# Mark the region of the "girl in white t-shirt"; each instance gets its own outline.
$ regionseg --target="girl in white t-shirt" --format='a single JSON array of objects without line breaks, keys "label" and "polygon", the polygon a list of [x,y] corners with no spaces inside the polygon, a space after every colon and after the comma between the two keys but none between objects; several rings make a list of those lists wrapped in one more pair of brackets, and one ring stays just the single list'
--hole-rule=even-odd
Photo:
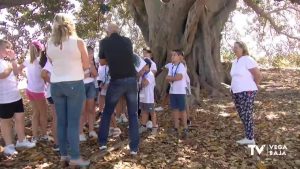
[{"label": "girl in white t-shirt", "polygon": [[186,80],[184,75],[186,74],[186,70],[185,66],[181,63],[181,61],[183,54],[180,50],[175,50],[171,52],[172,56],[172,62],[173,64],[171,68],[169,68],[168,77],[167,75],[166,79],[170,84],[170,106],[173,112],[174,125],[173,132],[177,137],[179,133],[178,132],[180,123],[180,119],[183,125],[184,130],[183,131],[183,138],[186,138],[188,135],[187,117],[186,108]]},{"label": "girl in white t-shirt", "polygon": [[[12,49],[12,45],[9,41],[0,39],[0,118],[1,126],[0,124],[2,138],[3,138],[5,143],[4,152],[5,155],[13,155],[18,154],[15,147],[19,148],[23,147],[24,148],[31,148],[35,146],[35,144],[28,141],[25,136],[24,117],[24,108],[22,99],[20,93],[18,89],[18,82],[16,76],[19,75],[18,66],[16,61],[16,57],[14,52]],[[15,127],[18,138],[18,140],[14,146],[13,142],[14,138],[12,130],[12,125],[15,124]]]},{"label": "girl in white t-shirt", "polygon": [[42,69],[39,63],[41,54],[44,49],[44,46],[38,41],[32,41],[30,45],[29,46],[29,57],[26,58],[22,65],[22,68],[26,68],[27,86],[26,93],[29,100],[32,106],[32,121],[33,141],[43,140],[47,140],[48,139],[47,132],[48,121],[47,116],[47,105],[44,92],[45,90],[44,80],[42,79],[41,74]]},{"label": "girl in white t-shirt", "polygon": [[41,56],[41,60],[40,64],[42,68],[41,76],[43,79],[45,83],[45,95],[47,99],[50,106],[51,113],[52,119],[52,126],[51,124],[52,134],[54,142],[53,150],[55,151],[59,151],[59,149],[57,137],[57,129],[56,131],[57,125],[57,121],[56,112],[54,104],[54,102],[51,96],[50,85],[50,80],[52,69],[52,65],[46,56],[46,52]]},{"label": "girl in white t-shirt", "polygon": [[237,143],[242,145],[245,144],[255,144],[253,129],[253,116],[254,100],[258,90],[258,85],[262,78],[261,74],[259,70],[258,65],[254,59],[250,57],[246,45],[242,42],[236,42],[234,45],[234,52],[237,58],[233,61],[231,71],[230,73],[232,78],[231,85],[231,90],[234,102],[237,110],[242,121],[244,125],[245,133],[245,138],[241,140],[237,141]]}]

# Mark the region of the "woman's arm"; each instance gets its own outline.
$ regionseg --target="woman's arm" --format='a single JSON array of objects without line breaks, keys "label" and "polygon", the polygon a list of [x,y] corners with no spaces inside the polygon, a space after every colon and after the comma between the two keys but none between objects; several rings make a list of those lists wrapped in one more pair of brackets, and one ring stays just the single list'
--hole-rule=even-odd
[{"label": "woman's arm", "polygon": [[256,66],[255,68],[249,69],[249,70],[253,76],[254,78],[254,80],[257,86],[258,86],[262,79],[262,75],[260,71]]},{"label": "woman's arm", "polygon": [[82,64],[84,70],[89,69],[90,67],[90,65],[87,51],[84,41],[82,39],[78,39],[77,42],[77,44],[81,54]]}]

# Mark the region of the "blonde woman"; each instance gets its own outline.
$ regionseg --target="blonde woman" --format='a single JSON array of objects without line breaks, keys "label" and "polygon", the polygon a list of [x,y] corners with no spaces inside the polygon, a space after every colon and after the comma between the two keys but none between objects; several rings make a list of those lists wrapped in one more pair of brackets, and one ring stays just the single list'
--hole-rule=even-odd
[{"label": "blonde woman", "polygon": [[239,115],[243,123],[245,131],[245,138],[241,140],[237,141],[237,143],[242,145],[247,144],[255,144],[254,138],[253,125],[253,120],[254,100],[258,90],[258,86],[262,78],[260,71],[256,62],[253,58],[249,56],[248,50],[246,46],[243,42],[235,42],[233,50],[237,58],[233,61],[231,71],[230,73],[232,78],[231,85],[231,89],[234,102]]},{"label": "blonde woman", "polygon": [[[48,43],[47,54],[49,59],[53,66],[50,79],[51,85],[51,95],[54,101],[55,107],[57,114],[57,130],[58,140],[61,158],[61,163],[69,162],[69,165],[74,166],[79,166],[81,167],[88,166],[90,162],[82,159],[80,156],[79,139],[79,134],[80,118],[85,98],[85,89],[83,80],[85,72],[89,72],[89,60],[86,47],[82,39],[78,38],[73,20],[67,14],[59,13],[54,18],[51,37]],[[68,149],[70,150],[68,154]]]}]

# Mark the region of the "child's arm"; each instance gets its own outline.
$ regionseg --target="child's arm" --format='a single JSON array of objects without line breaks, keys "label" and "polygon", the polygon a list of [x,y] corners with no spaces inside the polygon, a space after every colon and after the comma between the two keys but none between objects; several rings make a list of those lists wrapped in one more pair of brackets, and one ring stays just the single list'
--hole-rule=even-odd
[{"label": "child's arm", "polygon": [[47,74],[50,73],[46,70],[44,68],[41,72],[41,78],[46,82],[50,83],[50,76]]},{"label": "child's arm", "polygon": [[167,76],[166,80],[169,82],[179,81],[183,79],[183,75],[181,74],[176,74],[176,76],[175,77],[169,76]]},{"label": "child's arm", "polygon": [[149,85],[149,82],[145,77],[142,81],[142,86],[145,87]]},{"label": "child's arm", "polygon": [[98,73],[94,65],[95,64],[90,64],[91,66],[91,76],[93,77],[97,77],[98,75]]},{"label": "child's arm", "polygon": [[6,69],[1,73],[0,74],[0,79],[4,79],[8,77],[13,70],[13,68],[11,67],[9,67]]}]

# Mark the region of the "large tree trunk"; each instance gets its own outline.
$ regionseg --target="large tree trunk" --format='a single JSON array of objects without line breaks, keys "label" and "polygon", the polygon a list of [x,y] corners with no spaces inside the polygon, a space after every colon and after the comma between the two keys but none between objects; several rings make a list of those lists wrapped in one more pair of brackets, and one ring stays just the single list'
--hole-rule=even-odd
[{"label": "large tree trunk", "polygon": [[[171,0],[169,3],[165,4],[158,0],[130,0],[129,2],[131,12],[140,28],[147,43],[153,52],[154,58],[159,68],[163,67],[170,59],[168,56],[170,51],[174,49],[181,49],[184,51],[188,67],[188,71],[192,82],[193,89],[193,94],[198,102],[200,98],[199,96],[200,88],[204,88],[214,95],[218,93],[221,88],[221,84],[224,80],[224,71],[223,71],[220,59],[220,50],[221,32],[230,14],[236,7],[237,0]],[[159,73],[157,80],[157,86],[160,93],[163,93],[166,86],[167,85],[164,80],[166,73]]]}]

